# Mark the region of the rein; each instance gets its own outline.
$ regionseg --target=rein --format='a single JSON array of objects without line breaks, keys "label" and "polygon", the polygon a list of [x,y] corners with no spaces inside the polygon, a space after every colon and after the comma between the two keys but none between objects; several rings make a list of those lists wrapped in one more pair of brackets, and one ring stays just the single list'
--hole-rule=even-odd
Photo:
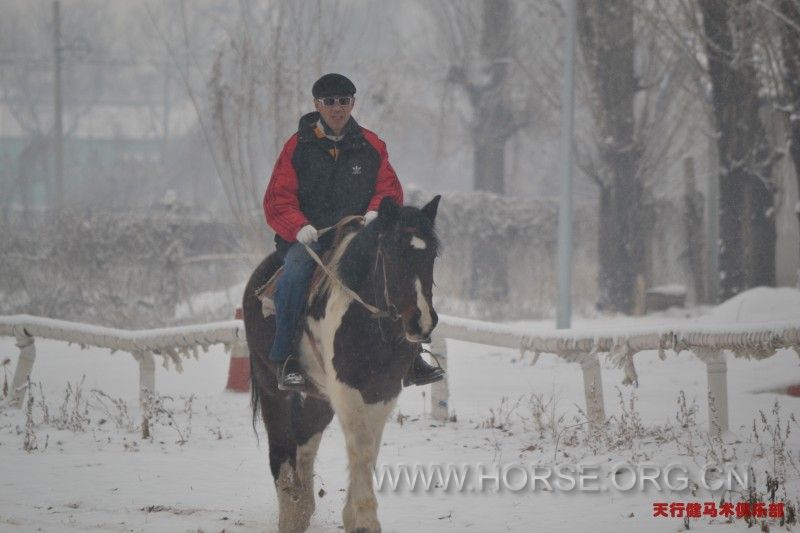
[{"label": "rein", "polygon": [[[398,316],[396,311],[391,314],[386,310],[382,310],[372,305],[367,303],[354,291],[344,284],[339,277],[324,264],[316,252],[309,246],[304,244],[306,251],[322,269],[329,279],[335,283],[352,298],[371,313],[371,318],[377,319],[384,318],[389,318],[396,322]],[[364,216],[352,215],[343,218],[334,225],[318,230],[318,236],[321,236],[330,231],[344,226],[355,220],[361,220],[363,224]],[[387,286],[385,260],[383,260],[384,292],[384,296],[387,305],[387,309],[391,309],[395,307],[389,300],[388,290]],[[378,258],[383,259],[383,254],[379,243],[376,259],[376,270]]]},{"label": "rein", "polygon": [[[384,284],[383,291],[387,310],[382,310],[365,302],[357,293],[344,284],[337,274],[327,267],[315,251],[309,246],[304,244],[306,251],[321,268],[331,281],[335,283],[347,294],[371,313],[370,318],[377,319],[382,339],[387,342],[386,333],[383,328],[382,318],[388,318],[394,322],[398,321],[400,316],[395,305],[391,302],[388,291],[388,279],[386,271],[386,263],[382,245],[382,236],[380,234],[378,248],[376,255],[374,268],[377,273],[379,260],[381,264]],[[305,323],[303,333],[307,336],[314,355],[321,369],[325,368],[324,359],[320,351],[316,340],[307,323]],[[360,220],[363,224],[364,216],[352,215],[342,219],[334,225],[318,230],[318,236],[322,236],[332,230],[340,228],[355,220]],[[435,355],[431,354],[436,360],[439,365],[438,360]]]}]

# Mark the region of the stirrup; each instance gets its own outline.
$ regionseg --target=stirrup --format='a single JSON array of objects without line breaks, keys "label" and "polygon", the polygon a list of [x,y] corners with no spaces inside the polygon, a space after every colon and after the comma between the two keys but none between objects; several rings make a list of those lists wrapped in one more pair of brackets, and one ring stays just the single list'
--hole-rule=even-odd
[{"label": "stirrup", "polygon": [[[419,376],[415,371],[414,373],[413,363],[409,371],[412,375],[408,375],[404,376],[402,383],[404,387],[415,385],[419,386],[431,384],[440,381],[445,378],[446,374],[445,370],[442,368],[437,356],[429,350],[423,348],[422,352],[427,353],[432,356],[436,364],[435,367],[422,359],[423,363],[432,369],[429,374],[424,377]],[[422,357],[421,353],[415,357]]]},{"label": "stirrup", "polygon": [[289,356],[283,363],[278,372],[278,390],[294,390],[301,389],[306,385],[306,380],[302,373],[299,369],[292,371],[287,374],[287,367],[290,360],[295,356]]}]

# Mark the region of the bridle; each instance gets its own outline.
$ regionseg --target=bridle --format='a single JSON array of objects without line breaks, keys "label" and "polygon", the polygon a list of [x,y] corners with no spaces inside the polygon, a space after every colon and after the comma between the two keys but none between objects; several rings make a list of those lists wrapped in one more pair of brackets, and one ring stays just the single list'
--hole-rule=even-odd
[{"label": "bridle", "polygon": [[[393,322],[397,322],[401,317],[395,304],[391,301],[388,289],[388,280],[385,255],[383,248],[383,232],[378,235],[378,247],[375,260],[374,270],[376,273],[380,262],[384,282],[383,293],[386,309],[384,310],[367,303],[354,291],[347,286],[339,277],[324,264],[316,252],[308,245],[304,244],[306,251],[322,269],[331,281],[336,284],[355,301],[361,305],[369,312],[371,318],[378,320],[378,325],[381,333],[381,337],[384,342],[389,342],[383,327],[383,318],[388,318]],[[317,232],[319,236],[350,223],[355,220],[360,220],[363,225],[364,216],[353,215],[342,219],[334,225],[322,229]],[[313,340],[313,336],[306,325],[305,331],[312,340],[311,344],[318,360],[323,365],[321,356]],[[373,282],[373,294],[377,302],[377,288]],[[406,338],[401,340],[408,342]]]}]

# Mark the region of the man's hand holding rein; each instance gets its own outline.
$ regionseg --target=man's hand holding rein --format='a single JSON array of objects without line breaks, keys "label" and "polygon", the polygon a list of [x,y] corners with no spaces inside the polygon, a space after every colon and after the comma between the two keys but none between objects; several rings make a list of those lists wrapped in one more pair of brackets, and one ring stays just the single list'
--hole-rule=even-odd
[{"label": "man's hand holding rein", "polygon": [[316,228],[311,225],[304,225],[298,232],[296,236],[297,241],[305,245],[310,245],[312,242],[316,242],[318,238],[318,232]]}]

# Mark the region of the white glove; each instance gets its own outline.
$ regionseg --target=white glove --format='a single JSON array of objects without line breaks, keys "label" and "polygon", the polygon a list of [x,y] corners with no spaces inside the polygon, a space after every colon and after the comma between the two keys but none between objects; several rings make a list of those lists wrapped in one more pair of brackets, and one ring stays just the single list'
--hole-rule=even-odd
[{"label": "white glove", "polygon": [[309,245],[313,242],[316,242],[318,238],[318,234],[317,229],[310,225],[306,225],[299,230],[296,236],[297,241],[305,245]]},{"label": "white glove", "polygon": [[369,224],[372,221],[378,216],[378,212],[376,211],[367,211],[364,216],[364,221],[365,225]]}]

